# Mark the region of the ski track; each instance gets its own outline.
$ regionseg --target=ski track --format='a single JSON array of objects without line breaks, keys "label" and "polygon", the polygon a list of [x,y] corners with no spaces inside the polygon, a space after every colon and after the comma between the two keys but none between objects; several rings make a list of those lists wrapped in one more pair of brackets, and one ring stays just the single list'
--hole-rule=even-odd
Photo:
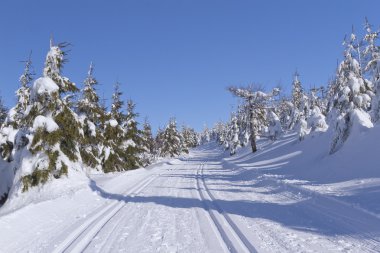
[{"label": "ski track", "polygon": [[[128,203],[123,200],[119,200],[119,201],[110,205],[105,207],[95,215],[87,220],[80,226],[75,230],[60,244],[54,249],[53,253],[68,252],[82,252],[85,250],[92,240],[99,232],[115,215],[119,213],[121,209]],[[136,195],[149,185],[159,175],[151,175],[145,179],[123,194],[124,195],[132,197]]]},{"label": "ski track", "polygon": [[[203,171],[204,169],[205,163],[202,163],[199,167],[197,173],[197,187],[201,198],[205,206],[208,211],[211,218],[218,230],[222,238],[228,249],[232,252],[258,252],[255,248],[243,234],[238,227],[220,207],[216,202],[216,200],[208,188],[206,184]],[[201,181],[205,192],[207,196],[205,196],[200,186],[199,181]]]}]

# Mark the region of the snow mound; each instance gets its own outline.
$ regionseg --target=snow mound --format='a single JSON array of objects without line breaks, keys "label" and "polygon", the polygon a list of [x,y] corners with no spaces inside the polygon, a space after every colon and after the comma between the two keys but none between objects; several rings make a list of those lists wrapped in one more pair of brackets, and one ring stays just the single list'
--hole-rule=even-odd
[{"label": "snow mound", "polygon": [[55,121],[51,118],[46,117],[41,115],[40,115],[36,117],[33,123],[33,127],[34,129],[43,128],[48,132],[50,133],[59,129],[59,127]]},{"label": "snow mound", "polygon": [[38,95],[45,94],[50,94],[58,91],[59,89],[58,85],[50,78],[48,77],[42,77],[35,80],[35,81],[33,85],[31,95],[32,93],[32,99],[35,99]]}]

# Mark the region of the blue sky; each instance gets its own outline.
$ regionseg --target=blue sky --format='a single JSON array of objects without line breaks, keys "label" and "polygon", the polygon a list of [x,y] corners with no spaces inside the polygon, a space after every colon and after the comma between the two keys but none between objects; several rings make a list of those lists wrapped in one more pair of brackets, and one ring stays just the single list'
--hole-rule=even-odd
[{"label": "blue sky", "polygon": [[216,121],[228,119],[230,112],[236,101],[226,90],[226,86],[259,83],[268,89],[279,84],[289,90],[293,72],[298,68],[304,87],[326,84],[329,77],[333,75],[337,60],[342,58],[342,41],[345,34],[350,32],[353,24],[361,33],[365,15],[376,28],[380,25],[380,2],[376,0],[320,0],[316,1],[294,0],[290,1],[198,0],[164,0],[160,1],[136,0],[91,1],[77,0],[59,1],[1,0],[0,5],[0,93],[8,106],[15,104],[14,91],[19,87],[18,78],[24,68],[20,61],[26,58],[31,50],[37,77],[41,72],[51,33],[57,42],[67,41],[74,44],[63,73],[81,87],[90,61],[95,63],[95,76],[102,85],[98,87],[100,94],[111,98],[113,84],[117,81],[121,82],[125,100],[131,97],[137,104],[137,110],[142,117],[148,117],[154,128],[164,125],[170,117],[175,116],[179,124],[186,123],[200,130],[204,124],[213,125]]}]

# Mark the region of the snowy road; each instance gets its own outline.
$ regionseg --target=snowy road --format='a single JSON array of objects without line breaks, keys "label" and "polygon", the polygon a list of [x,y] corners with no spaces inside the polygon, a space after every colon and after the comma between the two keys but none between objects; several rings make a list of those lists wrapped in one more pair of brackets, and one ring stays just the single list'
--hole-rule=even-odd
[{"label": "snowy road", "polygon": [[[220,150],[211,145],[196,149],[187,157],[144,169],[118,175],[94,176],[90,186],[91,190],[78,191],[72,195],[38,203],[0,217],[0,252],[380,252],[380,218],[334,198],[264,174],[257,170],[240,167],[235,164],[236,160],[224,158]],[[272,164],[279,164],[274,159]]]}]

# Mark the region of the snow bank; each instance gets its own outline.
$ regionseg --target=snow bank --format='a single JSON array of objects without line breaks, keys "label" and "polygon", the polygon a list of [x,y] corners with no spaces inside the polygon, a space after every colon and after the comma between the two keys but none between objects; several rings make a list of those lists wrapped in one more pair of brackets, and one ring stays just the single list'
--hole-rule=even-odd
[{"label": "snow bank", "polygon": [[40,115],[36,117],[33,123],[33,127],[34,129],[43,128],[48,132],[50,133],[59,129],[59,127],[55,121],[51,118]]}]

